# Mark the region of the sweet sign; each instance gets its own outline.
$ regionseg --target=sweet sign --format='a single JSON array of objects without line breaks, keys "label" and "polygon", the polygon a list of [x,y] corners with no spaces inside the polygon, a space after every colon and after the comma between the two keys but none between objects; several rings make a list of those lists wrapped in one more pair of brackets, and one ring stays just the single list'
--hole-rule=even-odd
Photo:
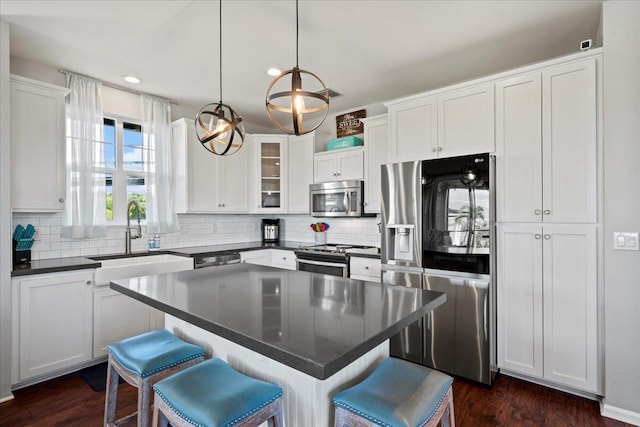
[{"label": "sweet sign", "polygon": [[336,117],[336,134],[337,138],[363,133],[364,129],[364,123],[359,120],[366,117],[366,109],[356,111],[337,116]]}]

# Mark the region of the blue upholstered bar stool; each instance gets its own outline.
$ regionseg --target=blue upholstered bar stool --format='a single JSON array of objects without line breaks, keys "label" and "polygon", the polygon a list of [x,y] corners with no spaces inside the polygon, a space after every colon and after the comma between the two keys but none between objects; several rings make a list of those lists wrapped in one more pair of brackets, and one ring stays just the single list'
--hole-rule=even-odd
[{"label": "blue upholstered bar stool", "polygon": [[245,427],[258,426],[266,421],[270,427],[283,427],[282,389],[277,385],[255,379],[238,372],[218,357],[186,369],[159,382],[154,385],[154,410],[153,425],[166,427],[168,422],[175,427],[193,426],[204,427],[241,426]]},{"label": "blue upholstered bar stool", "polygon": [[373,426],[396,427],[408,427],[437,426],[441,421],[444,426],[455,427],[452,387],[453,378],[440,372],[403,360],[387,357],[370,376],[360,383],[337,394],[333,399],[336,408],[334,427],[366,427]]},{"label": "blue upholstered bar stool", "polygon": [[[203,361],[205,353],[204,349],[186,342],[178,338],[170,332],[164,329],[150,332],[122,340],[107,346],[109,351],[104,426],[117,426],[131,422],[132,418],[137,416],[137,427],[147,427],[151,425],[152,417],[152,386],[158,381],[178,371]],[[138,389],[138,411],[121,419],[115,420],[119,376]]]}]

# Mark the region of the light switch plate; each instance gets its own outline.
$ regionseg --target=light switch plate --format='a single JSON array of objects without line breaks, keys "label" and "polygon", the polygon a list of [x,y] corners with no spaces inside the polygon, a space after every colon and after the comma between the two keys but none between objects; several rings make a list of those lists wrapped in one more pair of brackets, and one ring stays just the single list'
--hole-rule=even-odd
[{"label": "light switch plate", "polygon": [[614,236],[613,247],[614,250],[640,250],[639,241],[639,232],[614,232]]}]

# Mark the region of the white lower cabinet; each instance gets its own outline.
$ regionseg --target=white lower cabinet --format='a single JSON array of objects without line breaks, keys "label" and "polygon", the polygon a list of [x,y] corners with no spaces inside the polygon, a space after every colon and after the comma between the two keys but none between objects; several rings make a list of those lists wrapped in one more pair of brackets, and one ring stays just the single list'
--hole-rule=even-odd
[{"label": "white lower cabinet", "polygon": [[271,265],[271,249],[265,249],[263,250],[255,250],[240,252],[241,262],[246,263],[269,266]]},{"label": "white lower cabinet", "polygon": [[498,275],[497,286],[498,364],[500,368],[588,392],[601,393],[601,387],[599,383],[596,232],[596,225],[563,225],[557,224],[543,225],[510,225],[498,225]]},{"label": "white lower cabinet", "polygon": [[23,381],[77,365],[92,359],[92,292],[93,270],[84,270],[80,272],[69,272],[17,277],[13,278],[13,307],[14,383]]},{"label": "white lower cabinet", "polygon": [[283,269],[292,270],[296,270],[296,257],[294,251],[279,249],[258,249],[260,250],[255,250],[240,252],[241,262],[259,265],[270,266]]},{"label": "white lower cabinet", "polygon": [[122,339],[138,335],[149,331],[151,327],[150,322],[150,307],[128,296],[104,286],[95,288],[93,295],[94,322],[93,327],[93,358],[108,355],[107,345]]},{"label": "white lower cabinet", "polygon": [[283,269],[290,270],[296,270],[296,257],[293,251],[277,249],[271,249],[271,266]]},{"label": "white lower cabinet", "polygon": [[380,283],[381,281],[381,263],[380,259],[360,257],[355,257],[351,256],[349,263],[350,278]]}]

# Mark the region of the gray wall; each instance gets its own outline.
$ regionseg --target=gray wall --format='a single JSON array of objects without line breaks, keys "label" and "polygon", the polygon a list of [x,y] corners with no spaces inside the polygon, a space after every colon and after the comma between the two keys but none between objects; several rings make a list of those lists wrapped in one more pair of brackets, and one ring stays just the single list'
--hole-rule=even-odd
[{"label": "gray wall", "polygon": [[11,236],[10,185],[10,97],[5,95],[9,93],[10,88],[9,73],[9,25],[6,21],[0,20],[0,92],[3,96],[0,96],[0,228],[1,232],[0,247],[0,401],[12,397],[11,390],[11,293],[10,271],[12,267],[11,242]]},{"label": "gray wall", "polygon": [[613,231],[640,231],[640,2],[624,1],[608,1],[603,4],[604,86],[604,236],[605,352],[605,405],[640,413],[640,251],[613,251]]}]

